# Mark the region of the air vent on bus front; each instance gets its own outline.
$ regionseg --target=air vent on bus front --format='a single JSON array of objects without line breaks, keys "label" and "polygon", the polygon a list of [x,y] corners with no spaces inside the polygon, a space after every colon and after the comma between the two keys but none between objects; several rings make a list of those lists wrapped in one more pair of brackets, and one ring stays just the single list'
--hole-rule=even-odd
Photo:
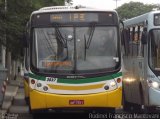
[{"label": "air vent on bus front", "polygon": [[83,6],[79,5],[81,6],[57,6],[49,7],[45,7],[38,10],[43,11],[54,10],[59,9],[65,9],[63,10],[68,9],[74,9],[85,8],[87,7]]}]

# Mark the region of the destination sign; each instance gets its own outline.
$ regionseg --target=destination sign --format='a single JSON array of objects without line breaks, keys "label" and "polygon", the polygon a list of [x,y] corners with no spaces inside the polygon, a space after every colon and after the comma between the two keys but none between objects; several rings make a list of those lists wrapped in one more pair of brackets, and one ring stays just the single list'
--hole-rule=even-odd
[{"label": "destination sign", "polygon": [[154,17],[154,25],[157,25],[155,26],[160,25],[160,14],[155,14]]},{"label": "destination sign", "polygon": [[105,22],[109,21],[112,22],[113,20],[113,14],[109,13],[61,13],[57,14],[51,14],[50,17],[50,21],[53,23],[54,22],[58,23],[56,22],[61,23],[76,22]]}]

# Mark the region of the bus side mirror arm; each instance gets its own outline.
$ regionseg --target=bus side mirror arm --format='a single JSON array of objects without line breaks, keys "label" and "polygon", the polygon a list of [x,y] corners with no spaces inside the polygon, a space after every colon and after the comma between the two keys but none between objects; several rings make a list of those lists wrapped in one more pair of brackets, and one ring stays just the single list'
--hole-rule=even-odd
[{"label": "bus side mirror arm", "polygon": [[23,36],[23,46],[26,48],[30,47],[29,46],[29,38],[25,33]]},{"label": "bus side mirror arm", "polygon": [[125,36],[123,35],[125,35],[124,31],[125,33],[124,28],[124,22],[121,20],[119,20],[119,23],[121,31],[121,42],[123,46],[124,44],[124,42],[125,38],[124,40]]},{"label": "bus side mirror arm", "polygon": [[147,32],[143,31],[142,34],[141,41],[143,45],[147,44]]},{"label": "bus side mirror arm", "polygon": [[122,25],[122,29],[124,29],[124,24],[122,20],[119,20],[119,24]]}]

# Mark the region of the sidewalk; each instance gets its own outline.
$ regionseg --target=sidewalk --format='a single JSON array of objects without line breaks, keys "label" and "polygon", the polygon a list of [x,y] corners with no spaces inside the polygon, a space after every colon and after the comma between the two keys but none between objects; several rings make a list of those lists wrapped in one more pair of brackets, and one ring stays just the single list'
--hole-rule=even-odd
[{"label": "sidewalk", "polygon": [[10,80],[7,85],[6,90],[4,95],[1,109],[5,112],[7,112],[10,107],[12,104],[12,102],[17,93],[17,92],[19,88],[19,87],[23,87],[23,77],[22,76],[18,76],[17,75],[16,80]]}]

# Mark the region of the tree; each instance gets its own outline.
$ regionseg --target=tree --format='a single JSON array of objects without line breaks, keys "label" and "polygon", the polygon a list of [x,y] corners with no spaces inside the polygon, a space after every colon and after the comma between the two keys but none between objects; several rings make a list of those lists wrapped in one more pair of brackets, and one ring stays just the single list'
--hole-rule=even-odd
[{"label": "tree", "polygon": [[66,0],[32,0],[32,6],[34,6],[34,8],[38,9],[42,7],[49,6],[55,6],[60,5],[64,5],[64,1]]},{"label": "tree", "polygon": [[73,3],[73,1],[71,0],[66,0],[64,1],[68,4],[66,5],[72,5]]},{"label": "tree", "polygon": [[4,9],[4,5],[2,1],[3,0],[0,0],[0,44],[4,44],[3,45],[5,44],[4,40],[5,26],[5,21],[4,23],[5,19]]},{"label": "tree", "polygon": [[[21,51],[21,50],[23,47],[22,43],[24,30],[27,22],[29,19],[31,12],[38,9],[42,7],[49,6],[64,5],[64,0],[7,0],[7,12],[4,11],[4,6],[5,0],[0,0],[0,44],[2,44],[6,46],[8,51],[11,51],[12,53],[12,59],[16,60],[16,59],[20,57]],[[5,40],[6,38],[6,42]]]},{"label": "tree", "polygon": [[138,2],[129,2],[131,3],[126,3],[116,9],[116,11],[117,11],[119,15],[122,20],[128,19],[136,16],[141,15],[143,14],[151,11],[155,8],[156,8],[160,9],[160,7],[157,5],[149,4],[145,4]]}]

